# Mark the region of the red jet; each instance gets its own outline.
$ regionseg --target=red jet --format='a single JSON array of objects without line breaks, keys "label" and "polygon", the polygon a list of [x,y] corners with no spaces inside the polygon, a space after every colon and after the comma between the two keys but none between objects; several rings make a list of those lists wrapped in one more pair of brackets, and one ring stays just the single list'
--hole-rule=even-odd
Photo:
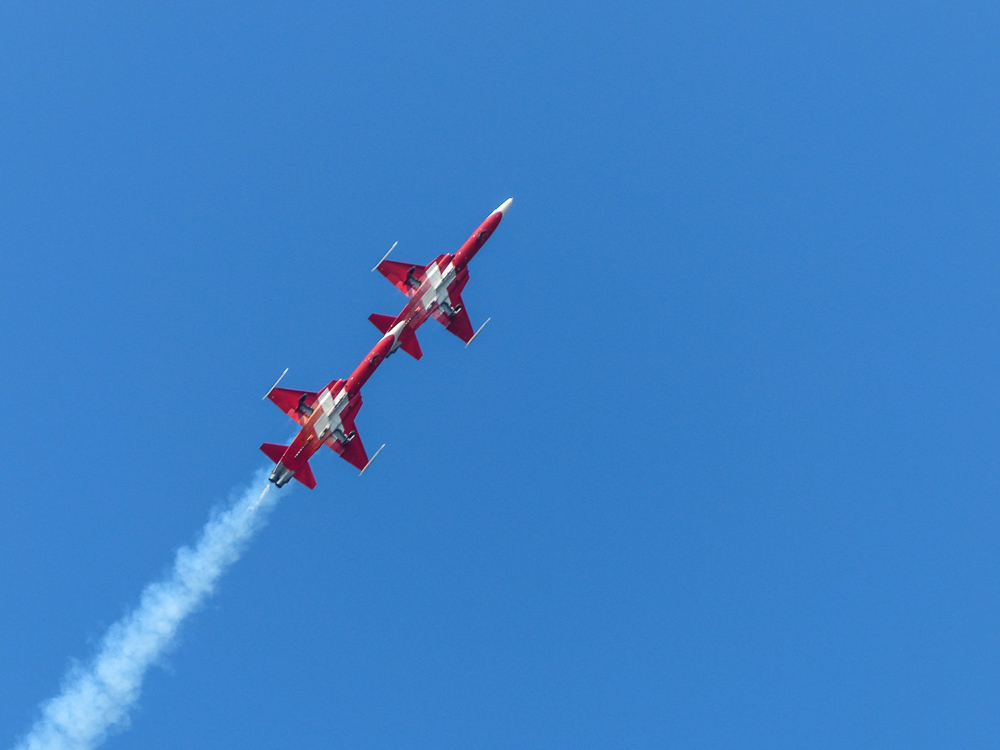
[{"label": "red jet", "polygon": [[312,490],[317,484],[308,460],[324,443],[363,473],[370,462],[356,429],[354,420],[362,404],[360,389],[384,360],[402,346],[405,350],[414,339],[404,320],[387,331],[347,380],[335,380],[318,393],[272,387],[266,396],[303,428],[289,446],[267,443],[261,444],[261,449],[276,465],[269,480],[281,488],[293,477]]},{"label": "red jet", "polygon": [[405,321],[409,335],[402,349],[418,359],[423,355],[414,332],[431,316],[468,345],[487,323],[474,332],[460,295],[469,279],[467,264],[491,236],[505,215],[512,202],[512,198],[507,200],[491,213],[455,254],[440,255],[427,266],[423,266],[387,260],[388,252],[375,268],[399,289],[411,299],[396,318],[387,315],[373,314],[368,318],[383,334]]}]

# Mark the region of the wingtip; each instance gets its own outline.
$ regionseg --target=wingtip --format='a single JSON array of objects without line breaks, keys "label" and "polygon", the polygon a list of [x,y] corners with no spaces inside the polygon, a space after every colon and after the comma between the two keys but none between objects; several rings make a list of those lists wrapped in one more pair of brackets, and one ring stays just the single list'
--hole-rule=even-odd
[{"label": "wingtip", "polygon": [[513,198],[509,198],[501,204],[493,213],[499,212],[503,217],[509,209],[512,203]]},{"label": "wingtip", "polygon": [[277,386],[283,378],[286,375],[290,368],[285,368],[284,372],[279,377],[267,392],[262,398],[262,401],[267,400],[271,393]]},{"label": "wingtip", "polygon": [[391,247],[375,266],[371,269],[371,273],[377,270],[383,261],[387,258],[394,248],[398,245],[398,241],[395,241]]},{"label": "wingtip", "polygon": [[359,473],[359,477],[362,476],[372,463],[379,454],[387,445],[383,443],[379,449],[375,453],[368,461]]}]

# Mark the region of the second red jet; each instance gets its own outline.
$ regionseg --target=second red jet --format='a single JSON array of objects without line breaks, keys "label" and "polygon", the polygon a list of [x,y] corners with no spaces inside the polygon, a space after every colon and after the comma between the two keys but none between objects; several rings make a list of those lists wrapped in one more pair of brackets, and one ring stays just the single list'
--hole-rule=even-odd
[{"label": "second red jet", "polygon": [[[387,315],[373,314],[368,318],[383,333],[400,323],[406,321],[411,334],[430,317],[435,318],[452,333],[468,345],[485,325],[474,331],[460,294],[469,280],[468,264],[497,228],[512,203],[512,198],[507,200],[491,213],[465,242],[456,253],[440,255],[426,266],[386,260],[385,256],[375,268],[408,297],[409,301],[400,314],[394,318]],[[419,344],[414,334],[403,349],[418,359],[422,356]]]},{"label": "second red jet", "polygon": [[303,428],[289,446],[265,443],[260,448],[276,465],[269,480],[281,488],[293,477],[311,489],[316,486],[316,480],[308,462],[309,458],[324,444],[363,472],[370,462],[355,425],[355,418],[362,405],[360,389],[384,360],[401,347],[405,347],[413,335],[407,332],[405,320],[396,325],[383,336],[347,380],[334,380],[318,393],[273,387],[266,396]]}]

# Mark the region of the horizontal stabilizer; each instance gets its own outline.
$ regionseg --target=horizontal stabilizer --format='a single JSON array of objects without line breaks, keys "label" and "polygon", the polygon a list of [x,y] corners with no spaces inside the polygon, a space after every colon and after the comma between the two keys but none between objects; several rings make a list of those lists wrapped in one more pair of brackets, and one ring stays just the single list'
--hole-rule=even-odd
[{"label": "horizontal stabilizer", "polygon": [[264,443],[259,448],[276,464],[280,462],[288,446],[268,443]]},{"label": "horizontal stabilizer", "polygon": [[373,313],[368,318],[381,333],[385,334],[390,330],[396,319],[392,316]]},{"label": "horizontal stabilizer", "polygon": [[308,462],[304,462],[300,468],[293,474],[294,478],[310,489],[314,489],[317,483],[314,475]]},{"label": "horizontal stabilizer", "polygon": [[411,297],[419,286],[425,275],[426,267],[424,266],[387,260],[382,260],[376,269],[407,296]]},{"label": "horizontal stabilizer", "polygon": [[422,357],[422,350],[415,333],[411,333],[405,337],[401,343],[401,349],[414,358],[418,360]]}]

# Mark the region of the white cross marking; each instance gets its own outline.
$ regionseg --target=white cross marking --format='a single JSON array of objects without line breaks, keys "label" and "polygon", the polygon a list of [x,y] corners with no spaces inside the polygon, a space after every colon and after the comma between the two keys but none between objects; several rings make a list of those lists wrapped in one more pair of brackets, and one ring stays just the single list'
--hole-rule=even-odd
[{"label": "white cross marking", "polygon": [[314,427],[317,438],[322,439],[327,430],[332,431],[342,427],[341,413],[348,402],[346,391],[342,388],[334,399],[328,389],[324,389],[319,395],[317,402],[323,411],[316,421]]}]

